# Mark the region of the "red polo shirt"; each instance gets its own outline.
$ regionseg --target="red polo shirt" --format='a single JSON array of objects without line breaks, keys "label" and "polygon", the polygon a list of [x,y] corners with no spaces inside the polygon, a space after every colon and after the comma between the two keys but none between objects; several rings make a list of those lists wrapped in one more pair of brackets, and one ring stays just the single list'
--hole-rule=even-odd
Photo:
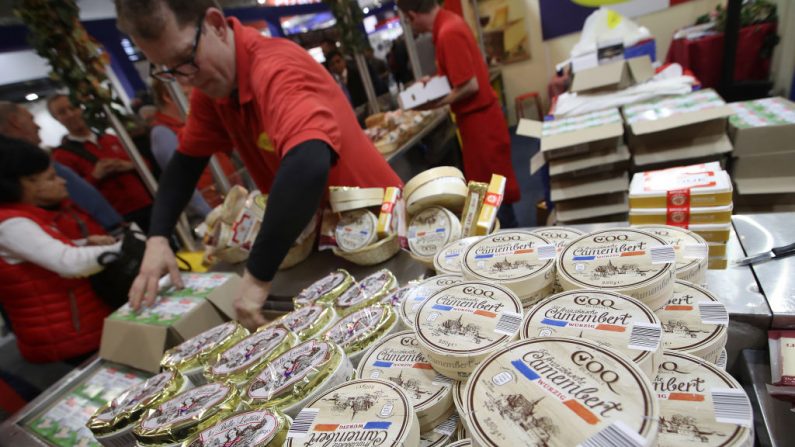
[{"label": "red polo shirt", "polygon": [[286,39],[264,37],[254,29],[242,26],[237,19],[231,17],[228,21],[234,31],[236,58],[237,91],[230,98],[213,99],[195,88],[191,96],[191,112],[181,136],[180,151],[188,155],[208,156],[216,151],[236,148],[260,190],[268,193],[281,159],[293,147],[310,140],[323,140],[338,156],[330,172],[328,184],[367,187],[400,186],[401,181],[362,130],[346,97],[328,72],[301,47]]},{"label": "red polo shirt", "polygon": [[497,99],[490,85],[489,72],[483,57],[470,29],[462,17],[448,10],[441,9],[436,16],[433,27],[432,36],[435,49],[438,74],[447,76],[448,80],[453,87],[461,86],[473,77],[477,78],[479,88],[477,93],[470,97],[452,104],[451,109],[457,115],[476,111],[489,106]]}]

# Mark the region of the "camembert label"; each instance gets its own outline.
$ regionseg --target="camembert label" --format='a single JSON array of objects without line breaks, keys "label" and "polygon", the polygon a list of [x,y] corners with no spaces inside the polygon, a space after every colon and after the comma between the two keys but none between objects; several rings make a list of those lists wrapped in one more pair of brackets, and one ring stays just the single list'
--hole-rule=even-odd
[{"label": "camembert label", "polygon": [[636,365],[623,356],[611,350],[586,341],[570,338],[535,338],[514,343],[492,355],[477,368],[468,381],[465,407],[478,410],[468,413],[465,423],[479,446],[534,445],[566,446],[589,445],[610,445],[645,446],[652,445],[657,434],[659,406],[649,381]]},{"label": "camembert label", "polygon": [[548,270],[554,265],[556,252],[554,246],[545,239],[525,231],[507,231],[484,237],[468,247],[462,262],[462,266],[469,276],[492,281],[514,281],[526,279],[539,275]]},{"label": "camembert label", "polygon": [[185,392],[162,404],[143,418],[139,426],[144,430],[149,431],[169,430],[168,428],[186,421],[197,420],[204,415],[208,410],[221,403],[232,391],[229,385],[218,383],[212,383]]},{"label": "camembert label", "polygon": [[582,231],[566,227],[552,226],[554,227],[544,227],[529,231],[531,233],[540,236],[556,246],[558,252],[560,252],[574,240],[580,237],[584,234]]},{"label": "camembert label", "polygon": [[376,237],[377,218],[371,211],[366,210],[357,210],[343,213],[339,221],[335,230],[335,235],[338,247],[346,251],[354,251],[359,250],[369,245],[374,241]]},{"label": "camembert label", "polygon": [[325,295],[333,291],[344,284],[348,277],[348,273],[341,271],[338,271],[331,273],[317,281],[299,293],[294,299],[296,304],[303,305],[313,303]]},{"label": "camembert label", "polygon": [[363,338],[367,337],[377,330],[386,316],[387,309],[379,305],[375,305],[357,311],[340,320],[325,334],[324,338],[337,344],[348,352],[351,347],[351,345]]},{"label": "camembert label", "polygon": [[677,281],[674,286],[674,295],[663,308],[654,312],[661,321],[663,332],[663,348],[698,355],[714,351],[717,356],[725,341],[729,319],[729,315],[724,305],[704,289],[683,281]]},{"label": "camembert label", "polygon": [[415,316],[421,305],[428,297],[439,290],[452,285],[459,284],[465,280],[461,277],[456,275],[439,275],[422,281],[413,287],[412,289],[402,301],[400,311],[402,318],[406,324],[413,328]]},{"label": "camembert label", "polygon": [[209,369],[213,375],[224,375],[235,374],[268,357],[288,336],[288,330],[282,327],[270,327],[249,336],[227,350],[220,354],[218,361]]},{"label": "camembert label", "polygon": [[436,253],[450,242],[453,238],[458,236],[454,234],[454,222],[455,216],[444,208],[437,206],[426,208],[411,219],[408,238],[410,250],[418,256],[432,258]]},{"label": "camembert label", "polygon": [[280,429],[280,419],[271,411],[263,409],[236,414],[203,431],[185,447],[249,446],[266,445],[273,440]]},{"label": "camembert label", "polygon": [[169,365],[175,365],[204,353],[211,351],[222,343],[235,332],[237,326],[237,322],[227,322],[203,332],[191,338],[172,349],[168,351],[164,360],[164,364]]},{"label": "camembert label", "polygon": [[250,384],[247,391],[249,398],[261,401],[267,401],[284,395],[293,391],[293,386],[297,383],[302,381],[309,375],[324,369],[323,366],[331,360],[335,349],[330,343],[316,340],[310,340],[288,351],[271,361],[266,367]]}]

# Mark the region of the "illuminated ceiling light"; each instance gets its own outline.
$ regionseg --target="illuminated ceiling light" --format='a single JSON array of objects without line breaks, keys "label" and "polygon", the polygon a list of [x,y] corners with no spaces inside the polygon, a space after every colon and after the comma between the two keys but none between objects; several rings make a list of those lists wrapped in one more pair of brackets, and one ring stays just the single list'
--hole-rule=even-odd
[{"label": "illuminated ceiling light", "polygon": [[30,93],[25,96],[26,100],[30,101],[34,101],[38,99],[39,99],[39,95],[35,93]]},{"label": "illuminated ceiling light", "polygon": [[365,7],[363,10],[364,13],[367,14],[369,13],[369,8]]}]

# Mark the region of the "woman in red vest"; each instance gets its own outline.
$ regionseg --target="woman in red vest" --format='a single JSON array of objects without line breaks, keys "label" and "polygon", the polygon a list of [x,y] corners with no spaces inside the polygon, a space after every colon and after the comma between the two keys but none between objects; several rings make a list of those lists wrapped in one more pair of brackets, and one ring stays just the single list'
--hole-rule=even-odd
[{"label": "woman in red vest", "polygon": [[[37,147],[17,140],[0,139],[0,302],[15,334],[20,352],[26,360],[36,363],[76,360],[90,354],[98,349],[104,318],[112,311],[94,292],[87,277],[102,269],[97,260],[102,253],[119,251],[121,243],[102,235],[89,235],[85,240],[86,246],[78,246],[71,238],[79,234],[71,230],[74,220],[59,215],[59,206],[68,196],[64,181],[55,174],[49,155]],[[73,234],[67,236],[58,226]]]}]

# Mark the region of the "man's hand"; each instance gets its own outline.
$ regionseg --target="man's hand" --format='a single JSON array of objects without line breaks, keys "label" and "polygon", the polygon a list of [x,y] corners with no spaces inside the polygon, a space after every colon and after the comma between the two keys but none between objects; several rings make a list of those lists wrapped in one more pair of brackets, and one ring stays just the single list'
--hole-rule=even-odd
[{"label": "man's hand", "polygon": [[115,159],[101,159],[97,161],[91,174],[95,179],[100,180],[104,179],[105,177],[114,172],[117,160]]},{"label": "man's hand", "polygon": [[262,306],[266,301],[270,291],[271,283],[258,280],[254,277],[246,269],[240,289],[234,303],[238,321],[249,330],[253,331],[267,322],[262,314]]},{"label": "man's hand", "polygon": [[167,239],[161,236],[154,236],[147,240],[146,248],[139,273],[133,283],[128,295],[129,303],[134,310],[138,310],[142,305],[151,306],[157,297],[160,277],[168,272],[173,285],[178,288],[184,287],[174,254]]},{"label": "man's hand", "polygon": [[421,77],[418,82],[422,83],[423,86],[427,85],[427,83],[433,78],[430,76],[426,76],[428,75]]},{"label": "man's hand", "polygon": [[129,172],[135,169],[134,163],[128,160],[116,159],[112,167],[112,172],[115,173]]},{"label": "man's hand", "polygon": [[112,245],[116,243],[116,239],[112,236],[108,235],[91,235],[86,238],[87,242],[87,245],[92,246],[99,246]]}]

